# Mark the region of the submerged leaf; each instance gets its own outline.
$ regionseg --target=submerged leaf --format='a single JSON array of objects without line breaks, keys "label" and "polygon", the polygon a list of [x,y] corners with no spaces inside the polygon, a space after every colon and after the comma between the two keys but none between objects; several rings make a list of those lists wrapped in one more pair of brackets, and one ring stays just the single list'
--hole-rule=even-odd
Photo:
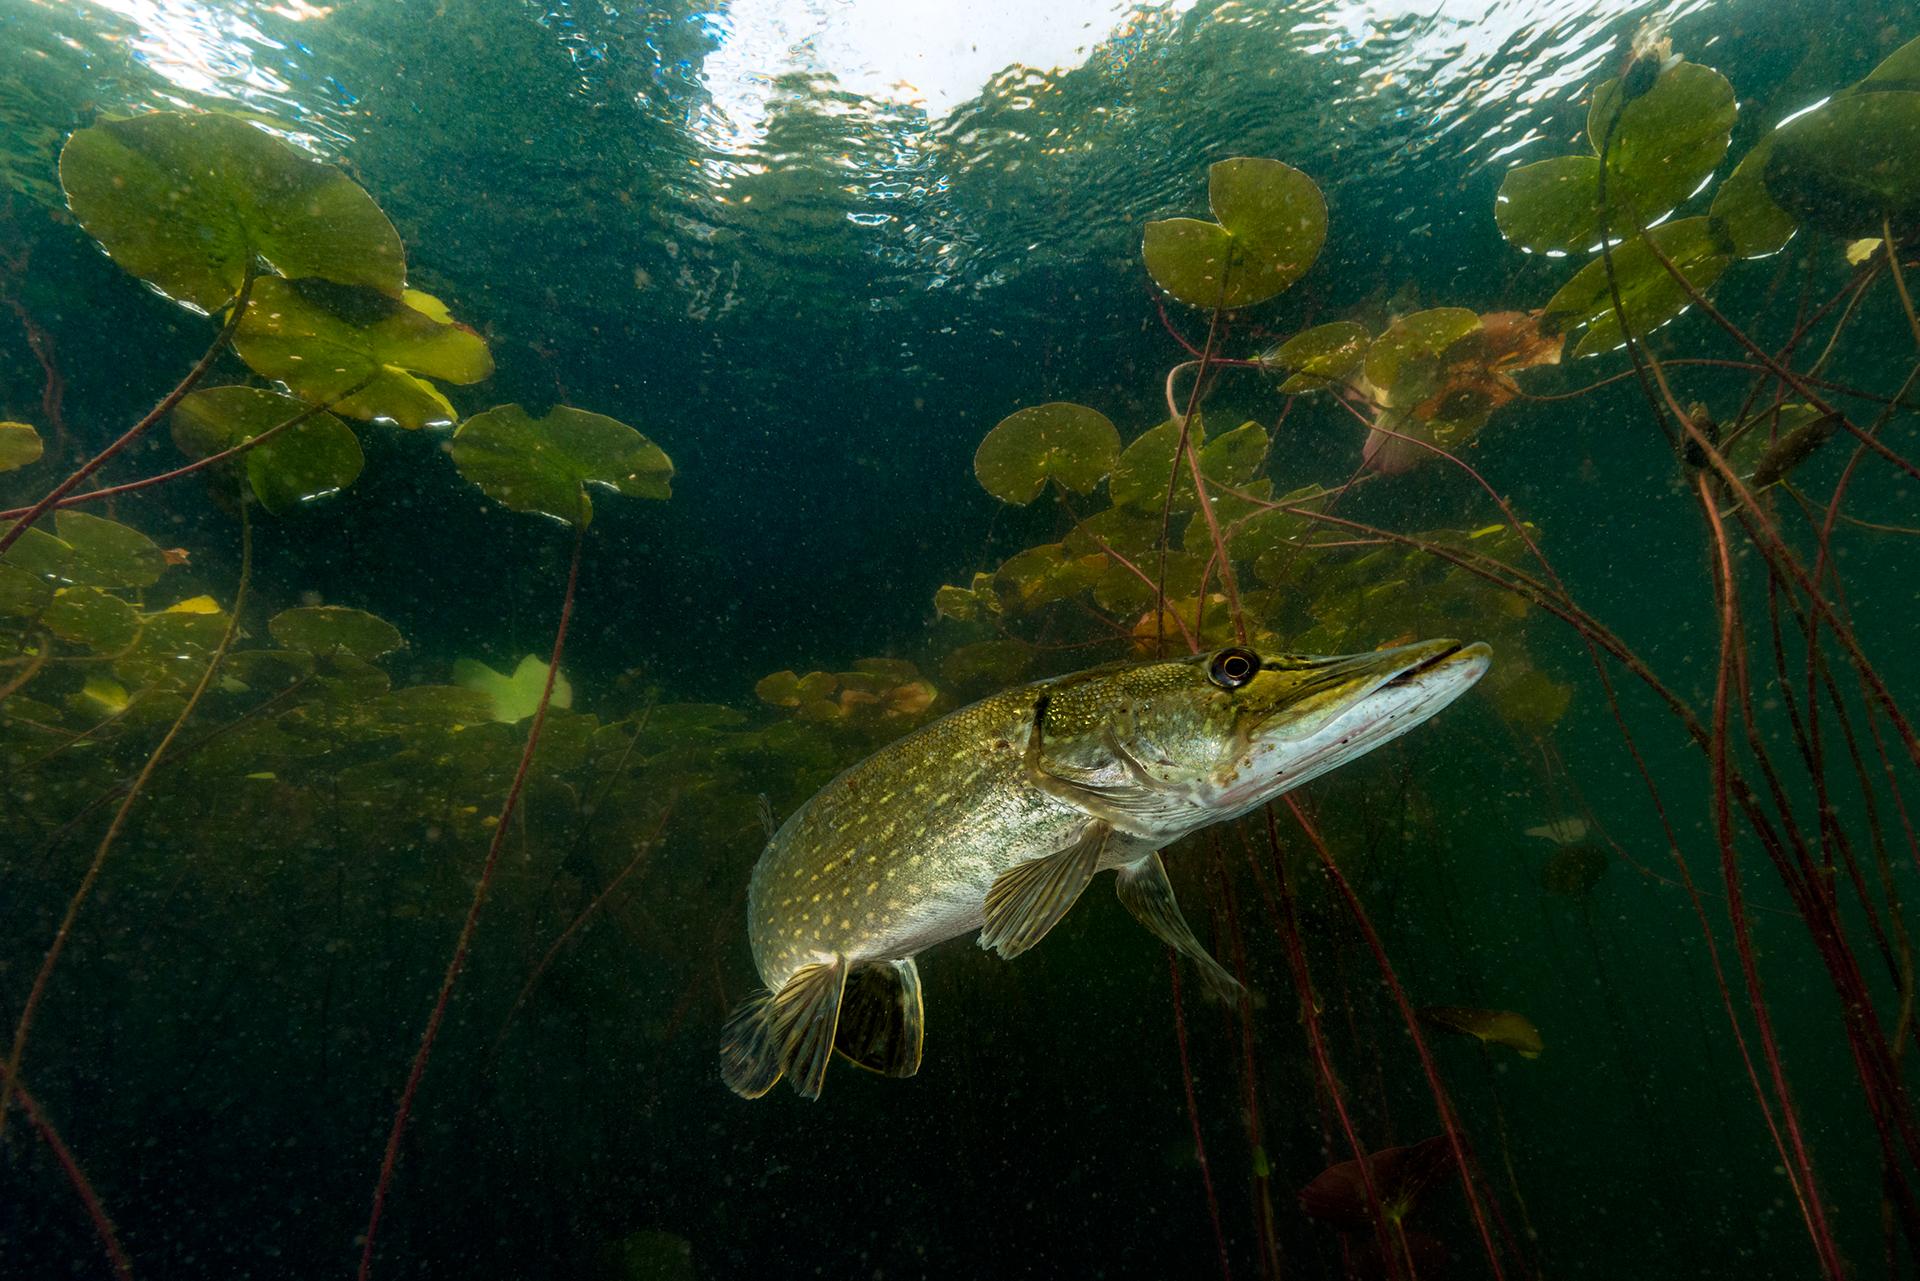
[{"label": "submerged leaf", "polygon": [[[1690,299],[1643,240],[1636,238],[1617,247],[1612,254],[1614,273],[1631,330],[1638,339],[1678,316],[1690,305]],[[1566,332],[1584,324],[1588,328],[1573,351],[1576,357],[1596,355],[1623,345],[1625,338],[1614,306],[1604,259],[1596,258],[1556,293],[1544,308],[1546,318]],[[1645,235],[1697,290],[1704,292],[1719,278],[1731,259],[1704,216],[1663,224]]]},{"label": "submerged leaf", "polygon": [[134,607],[124,600],[94,587],[77,586],[58,590],[40,619],[56,637],[103,652],[121,649],[133,641],[139,630],[139,619]]},{"label": "submerged leaf", "polygon": [[1443,1134],[1409,1146],[1385,1149],[1366,1155],[1364,1170],[1359,1159],[1332,1164],[1298,1193],[1302,1209],[1311,1217],[1350,1229],[1363,1229],[1375,1224],[1375,1211],[1367,1193],[1370,1179],[1382,1222],[1393,1223],[1402,1220],[1425,1189],[1450,1167],[1452,1156],[1448,1139]]},{"label": "submerged leaf", "polygon": [[1371,344],[1365,359],[1366,378],[1383,393],[1386,404],[1403,408],[1428,399],[1442,389],[1443,354],[1457,342],[1481,327],[1480,316],[1463,308],[1433,308],[1403,317]]},{"label": "submerged leaf", "polygon": [[1049,479],[1076,493],[1087,494],[1112,470],[1120,455],[1119,436],[1111,420],[1091,408],[1066,401],[1025,408],[1002,420],[982,441],[974,460],[975,475],[987,492],[1007,503],[1024,506],[1037,497]]},{"label": "submerged leaf", "polygon": [[[144,534],[123,524],[75,510],[60,510],[55,515],[55,530],[70,552],[58,572],[73,583],[105,588],[142,587],[156,583],[167,565],[165,553]],[[33,568],[24,558],[12,556],[24,568]]]},{"label": "submerged leaf", "polygon": [[1293,394],[1336,387],[1346,382],[1361,365],[1372,338],[1365,327],[1350,321],[1338,321],[1311,327],[1258,356],[1259,363],[1270,371],[1290,374],[1279,387],[1282,394]]},{"label": "submerged leaf", "polygon": [[1799,227],[1795,219],[1775,202],[1765,186],[1764,175],[1775,143],[1772,135],[1757,144],[1719,187],[1710,206],[1709,217],[1724,234],[1734,253],[1741,258],[1763,257],[1782,249]]},{"label": "submerged leaf", "polygon": [[436,298],[412,289],[395,298],[370,289],[334,285],[322,280],[285,280],[270,277],[256,282],[253,299],[234,336],[234,350],[261,376],[286,383],[298,396],[344,415],[365,420],[390,420],[409,430],[456,419],[451,404],[425,377],[463,385],[489,377],[494,367],[485,342],[472,330],[452,322]]},{"label": "submerged leaf", "polygon": [[[509,677],[475,660],[461,658],[453,665],[453,678],[456,685],[485,694],[493,700],[493,718],[500,722],[515,723],[534,714],[547,680],[548,665],[536,656],[527,654]],[[572,707],[572,689],[563,673],[555,673],[550,706],[563,709]],[[665,728],[664,708],[656,708],[649,724],[655,731]]]},{"label": "submerged leaf", "polygon": [[353,608],[336,606],[302,606],[283,611],[269,620],[268,629],[275,641],[288,648],[318,655],[342,652],[364,661],[372,661],[407,644],[401,634],[393,625],[370,613]]},{"label": "submerged leaf", "polygon": [[1474,1037],[1484,1044],[1506,1046],[1525,1058],[1537,1058],[1545,1046],[1535,1025],[1523,1015],[1513,1011],[1446,1006],[1431,1006],[1418,1011],[1422,1019],[1438,1027]]},{"label": "submerged leaf", "polygon": [[1147,223],[1142,251],[1150,274],[1159,285],[1177,299],[1194,306],[1236,308],[1264,301],[1285,290],[1312,265],[1326,237],[1326,205],[1317,185],[1303,173],[1277,160],[1241,157],[1216,162],[1209,170],[1210,203],[1216,223],[1183,217]]},{"label": "submerged leaf", "polygon": [[42,456],[43,445],[37,432],[31,425],[8,421],[0,423],[0,472],[10,471],[33,463]]},{"label": "submerged leaf", "polygon": [[[250,449],[235,462],[244,469],[253,492],[268,511],[280,516],[309,500],[342,490],[359,476],[364,457],[353,431],[331,414],[321,412],[276,433],[271,440]],[[198,390],[184,399],[174,411],[172,433],[178,447],[193,458],[207,457],[251,440],[309,411],[311,407],[298,399],[264,389],[235,386]]]},{"label": "submerged leaf", "polygon": [[284,277],[318,277],[399,297],[406,273],[401,239],[374,201],[344,174],[233,115],[168,111],[98,122],[71,135],[60,156],[60,180],[76,218],[122,267],[175,297],[211,312],[236,295],[249,263],[262,258]]},{"label": "submerged leaf", "polygon": [[1920,92],[1891,90],[1838,96],[1817,109],[1790,120],[1771,136],[1772,149],[1763,174],[1766,191],[1789,213],[1828,234],[1846,238],[1879,235],[1884,218],[1898,235],[1920,227]]},{"label": "submerged leaf", "polygon": [[1594,845],[1572,844],[1564,847],[1547,860],[1542,871],[1542,884],[1549,893],[1583,900],[1592,892],[1606,872],[1611,860],[1606,851]]},{"label": "submerged leaf", "polygon": [[507,404],[475,416],[462,425],[448,446],[456,466],[464,477],[511,510],[536,512],[585,526],[592,518],[591,488],[600,488],[631,497],[668,499],[674,467],[665,452],[636,430],[609,417],[560,405],[541,418],[532,418],[517,404]]}]

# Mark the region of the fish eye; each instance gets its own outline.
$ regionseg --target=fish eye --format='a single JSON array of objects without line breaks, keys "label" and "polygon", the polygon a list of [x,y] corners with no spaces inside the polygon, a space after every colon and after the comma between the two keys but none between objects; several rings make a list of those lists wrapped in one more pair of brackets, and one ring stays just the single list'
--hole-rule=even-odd
[{"label": "fish eye", "polygon": [[1260,670],[1262,664],[1259,655],[1248,649],[1240,647],[1230,647],[1216,653],[1208,665],[1208,677],[1215,685],[1227,690],[1237,690],[1248,684]]}]

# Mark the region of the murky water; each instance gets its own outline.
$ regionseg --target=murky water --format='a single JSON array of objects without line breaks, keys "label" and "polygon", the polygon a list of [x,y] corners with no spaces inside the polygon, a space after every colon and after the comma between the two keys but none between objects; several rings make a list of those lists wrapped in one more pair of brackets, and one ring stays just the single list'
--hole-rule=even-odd
[{"label": "murky water", "polygon": [[[1912,1103],[1914,826],[1915,249],[1920,192],[1920,5],[1766,0],[1048,4],[771,0],[630,9],[615,4],[0,0],[0,1276],[1620,1277],[1914,1275],[1920,1253],[1920,1124]],[[940,899],[911,860],[923,831],[1003,848],[955,776],[906,771],[903,737],[985,696],[1106,663],[1202,655],[1190,696],[1214,709],[1255,695],[1209,657],[1245,647],[1270,679],[1297,654],[1354,654],[1437,635],[1493,645],[1488,676],[1430,722],[1253,813],[1171,844],[1164,865],[1196,938],[1252,995],[1226,1006],[1117,902],[1103,873],[1037,945],[1009,962],[958,937],[920,952],[925,1044],[910,1077],[828,1063],[820,1100],[730,1093],[719,1072],[723,1023],[762,986],[748,942],[748,880],[769,834],[848,766],[881,752],[871,841],[843,852]],[[1118,786],[1181,755],[1144,706],[1099,708],[1085,745],[1038,706],[1033,753]],[[966,752],[1020,754],[1027,712]]]}]

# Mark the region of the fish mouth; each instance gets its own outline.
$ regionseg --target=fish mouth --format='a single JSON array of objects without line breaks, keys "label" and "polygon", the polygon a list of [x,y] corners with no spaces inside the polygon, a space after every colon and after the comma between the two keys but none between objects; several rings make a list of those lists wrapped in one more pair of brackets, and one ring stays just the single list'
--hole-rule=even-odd
[{"label": "fish mouth", "polygon": [[1313,683],[1319,686],[1305,702],[1316,706],[1279,708],[1252,732],[1247,751],[1223,780],[1217,803],[1229,810],[1244,812],[1388,742],[1435,715],[1478,682],[1490,667],[1492,651],[1486,643],[1438,639],[1328,661]]}]

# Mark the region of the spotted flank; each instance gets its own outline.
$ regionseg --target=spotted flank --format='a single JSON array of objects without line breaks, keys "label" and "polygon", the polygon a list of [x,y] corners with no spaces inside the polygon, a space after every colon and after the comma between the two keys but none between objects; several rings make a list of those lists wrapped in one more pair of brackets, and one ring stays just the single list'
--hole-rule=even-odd
[{"label": "spotted flank", "polygon": [[818,1098],[834,1054],[884,1077],[912,1078],[921,1064],[925,1023],[917,954],[939,943],[977,930],[980,945],[1011,962],[1042,942],[1100,873],[1114,870],[1119,900],[1152,936],[1193,966],[1208,993],[1233,1003],[1249,995],[1204,947],[1183,916],[1160,852],[1199,829],[1237,817],[1421,724],[1475,684],[1491,661],[1485,645],[1433,641],[1342,657],[1263,654],[1240,645],[1187,659],[1115,664],[1006,691],[939,719],[844,771],[775,830],[753,871],[748,890],[749,941],[764,989],[741,1004],[726,1024],[721,1045],[722,1078],[733,1091],[751,1099],[767,1093],[784,1077],[802,1097]]}]

